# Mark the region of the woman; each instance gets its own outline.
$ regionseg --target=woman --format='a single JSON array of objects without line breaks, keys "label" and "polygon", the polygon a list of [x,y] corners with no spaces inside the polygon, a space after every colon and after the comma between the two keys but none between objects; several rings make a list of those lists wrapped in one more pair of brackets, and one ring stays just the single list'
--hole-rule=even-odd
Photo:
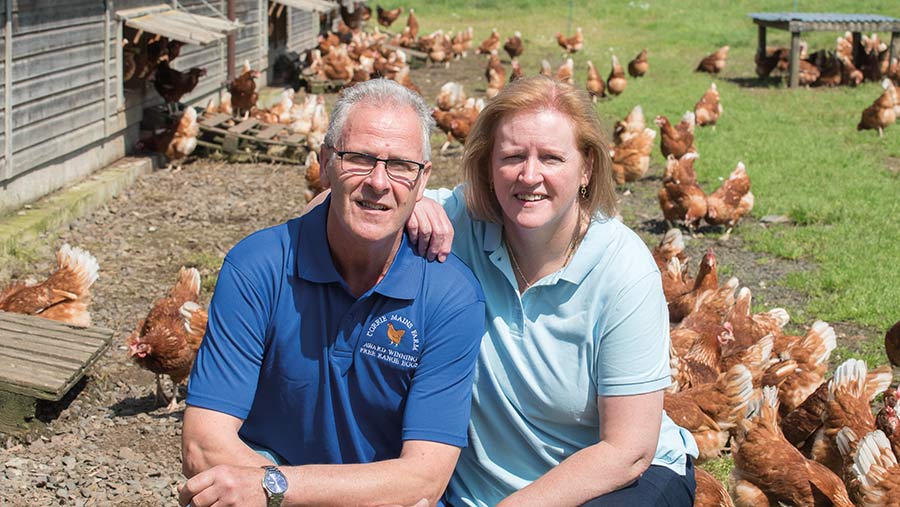
[{"label": "woman", "polygon": [[690,456],[698,455],[691,433],[675,425],[663,412],[663,389],[670,384],[668,321],[659,272],[641,239],[616,219],[610,159],[596,114],[587,95],[571,86],[540,76],[514,81],[484,108],[468,137],[464,159],[465,183],[454,190],[429,191],[417,207],[408,230],[423,245],[450,221],[454,231],[452,251],[469,265],[482,283],[487,303],[487,327],[477,366],[468,446],[462,453],[447,493],[450,506],[572,505],[693,505],[694,481]]}]

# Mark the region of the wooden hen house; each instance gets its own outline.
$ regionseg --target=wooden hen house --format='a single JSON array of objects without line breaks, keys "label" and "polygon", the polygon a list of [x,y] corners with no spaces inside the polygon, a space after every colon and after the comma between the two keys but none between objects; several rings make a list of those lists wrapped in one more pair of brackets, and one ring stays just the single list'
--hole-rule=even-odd
[{"label": "wooden hen house", "polygon": [[263,86],[276,58],[286,51],[301,52],[317,45],[320,12],[336,11],[338,3],[325,0],[0,0],[0,214],[6,213],[112,163],[127,155],[137,140],[144,110],[164,102],[153,88],[150,78],[123,80],[124,53],[144,41],[164,38],[184,43],[170,67],[183,71],[195,67],[206,68],[206,74],[181,102],[201,106],[221,90],[247,59],[262,75],[257,84]]}]

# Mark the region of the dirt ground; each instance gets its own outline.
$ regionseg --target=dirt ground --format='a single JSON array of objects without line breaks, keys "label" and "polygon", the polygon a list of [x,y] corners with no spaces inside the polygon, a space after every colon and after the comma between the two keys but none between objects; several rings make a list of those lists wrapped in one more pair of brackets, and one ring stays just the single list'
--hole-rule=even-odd
[{"label": "dirt ground", "polygon": [[[288,220],[304,208],[306,183],[300,166],[232,163],[199,158],[177,170],[161,170],[145,176],[105,206],[26,247],[21,258],[0,267],[0,287],[10,280],[43,275],[51,270],[54,251],[65,241],[94,253],[101,267],[101,276],[94,286],[93,323],[115,330],[114,344],[81,383],[61,403],[42,404],[33,431],[25,435],[4,437],[0,445],[0,504],[14,506],[39,505],[97,505],[152,506],[174,504],[175,486],[182,481],[180,455],[181,410],[168,414],[154,404],[154,376],[129,362],[123,342],[140,318],[145,316],[153,300],[164,295],[174,281],[180,265],[198,266],[203,280],[202,301],[208,303],[217,269],[226,252],[239,240],[254,230]],[[786,273],[813,266],[771,258],[745,250],[740,229],[764,226],[752,219],[743,222],[728,242],[718,243],[707,236],[688,239],[693,271],[706,249],[713,246],[722,266],[752,289],[757,299],[770,306],[804,307],[804,295],[788,290],[777,283]],[[657,151],[650,177],[619,190],[623,220],[637,231],[652,246],[659,240],[665,228],[655,195],[660,185],[661,161]],[[451,64],[450,68],[419,68],[411,74],[428,101],[433,102],[440,85],[449,80],[462,81],[469,95],[483,96],[483,59],[472,57]],[[454,149],[445,157],[436,153],[444,138],[436,134],[433,176],[429,186],[454,186],[460,179],[460,149]],[[836,326],[842,343],[873,332],[852,326]]]}]

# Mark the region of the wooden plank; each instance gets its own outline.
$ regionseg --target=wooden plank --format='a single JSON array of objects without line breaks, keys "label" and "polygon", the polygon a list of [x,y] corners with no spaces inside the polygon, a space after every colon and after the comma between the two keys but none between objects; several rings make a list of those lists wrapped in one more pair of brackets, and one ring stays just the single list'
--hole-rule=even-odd
[{"label": "wooden plank", "polygon": [[249,118],[234,126],[227,129],[227,132],[233,134],[242,134],[259,123],[259,121],[254,118]]},{"label": "wooden plank", "polygon": [[29,315],[0,311],[0,323],[16,326],[27,325],[29,328],[43,330],[47,332],[59,331],[68,333],[71,335],[106,339],[113,334],[113,330],[97,326],[81,327],[72,326],[65,323],[49,319],[41,318]]},{"label": "wooden plank", "polygon": [[36,402],[34,397],[26,394],[0,390],[0,431],[11,433],[27,430],[29,426],[28,422],[35,416]]},{"label": "wooden plank", "polygon": [[232,118],[232,115],[225,113],[217,113],[215,117],[209,118],[205,117],[201,120],[199,122],[200,125],[211,127],[215,127],[228,120]]},{"label": "wooden plank", "polygon": [[[29,127],[30,134],[41,139],[30,147],[15,151],[15,162],[10,173],[10,177],[26,171],[40,164],[60,159],[71,152],[103,139],[104,119],[99,119],[93,122],[46,136],[41,132],[40,127]],[[117,114],[110,119],[116,123],[114,132],[125,128],[125,115]],[[68,121],[76,123],[69,118],[64,118],[59,121]],[[100,104],[100,114],[102,114],[102,104]],[[14,138],[17,137],[18,132],[14,132]]]},{"label": "wooden plank", "polygon": [[65,345],[52,339],[44,337],[1,333],[0,338],[0,348],[22,352],[31,351],[37,354],[41,354],[61,361],[72,360],[79,363],[89,360],[95,349],[103,344],[102,341],[94,345],[85,344],[80,346],[72,344]]},{"label": "wooden plank", "polygon": [[269,125],[254,136],[258,139],[265,140],[271,139],[276,135],[286,129],[283,125]]},{"label": "wooden plank", "polygon": [[282,141],[286,144],[290,144],[294,145],[299,144],[305,144],[306,136],[302,134],[293,134]]},{"label": "wooden plank", "polygon": [[67,90],[58,94],[45,97],[23,104],[14,102],[13,113],[13,128],[17,129],[58,116],[69,111],[94,104],[102,104],[106,86],[100,74],[101,79],[87,85]]},{"label": "wooden plank", "polygon": [[26,360],[44,368],[60,370],[69,370],[80,367],[82,363],[78,361],[71,360],[70,358],[62,359],[45,356],[41,356],[35,355],[34,351],[25,351],[4,347],[0,347],[0,363],[7,358],[22,360]]},{"label": "wooden plank", "polygon": [[55,74],[63,70],[79,67],[93,63],[102,62],[103,49],[102,42],[87,44],[62,51],[40,54],[16,60],[13,60],[12,71],[13,81],[17,83],[48,74]]},{"label": "wooden plank", "polygon": [[108,347],[112,341],[113,331],[99,327],[77,328],[58,322],[34,316],[0,312],[0,390],[8,391],[44,399],[58,400],[78,381]]},{"label": "wooden plank", "polygon": [[64,1],[54,0],[29,0],[16,2],[14,6],[13,21],[15,36],[26,33],[44,31],[50,29],[67,27],[71,25],[75,19],[82,20],[103,20],[105,9],[104,3],[93,0]]},{"label": "wooden plank", "polygon": [[[12,91],[12,103],[18,105],[45,97],[55,96],[60,93],[96,82],[103,77],[103,61],[97,62],[74,68],[63,70],[58,72],[37,77],[14,85]],[[116,62],[112,61],[110,64],[114,72]],[[113,80],[113,86],[118,82]]]},{"label": "wooden plank", "polygon": [[[108,340],[109,333],[100,334],[87,328],[83,330],[70,329],[66,330],[42,329],[27,325],[6,321],[8,322],[0,322],[0,343],[11,344],[18,338],[25,338],[34,340],[35,345],[46,343],[54,346],[61,350],[59,357],[64,358],[77,351],[82,350],[90,351]],[[28,350],[27,344],[21,349]]]},{"label": "wooden plank", "polygon": [[70,25],[39,32],[22,34],[16,33],[13,44],[13,58],[16,59],[38,54],[65,50],[72,47],[90,43],[101,43],[104,37],[103,26],[103,19],[90,19],[86,21],[82,19],[74,19]]},{"label": "wooden plank", "polygon": [[217,134],[223,136],[226,140],[230,138],[235,140],[235,142],[240,139],[251,141],[255,143],[267,145],[281,145],[286,144],[280,141],[272,140],[260,139],[252,135],[238,134],[217,127],[208,127],[200,125],[201,131]]},{"label": "wooden plank", "polygon": [[[102,102],[97,102],[42,121],[33,123],[13,129],[12,141],[15,153],[29,147],[40,145],[45,141],[67,133],[103,119],[104,109]],[[72,150],[82,148],[82,146],[71,146],[65,151],[59,151],[53,154],[58,157],[64,155]],[[103,137],[103,130],[101,124],[99,135],[94,138],[99,139]],[[16,164],[22,163],[18,158]]]},{"label": "wooden plank", "polygon": [[70,377],[81,369],[83,363],[79,362],[62,367],[50,366],[33,361],[30,357],[15,357],[5,354],[0,354],[0,378],[4,382],[25,386],[31,386],[35,388],[51,387],[51,392],[55,393],[57,389],[67,383]]}]

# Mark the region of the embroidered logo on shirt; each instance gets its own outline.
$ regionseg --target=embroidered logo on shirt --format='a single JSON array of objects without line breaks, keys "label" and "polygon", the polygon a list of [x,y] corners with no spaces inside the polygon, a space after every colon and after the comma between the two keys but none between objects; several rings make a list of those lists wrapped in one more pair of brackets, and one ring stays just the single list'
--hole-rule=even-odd
[{"label": "embroidered logo on shirt", "polygon": [[417,368],[420,350],[420,342],[418,331],[411,320],[403,315],[395,313],[385,314],[371,321],[365,332],[365,338],[358,351],[361,354],[374,357],[380,361],[404,369],[412,369]]},{"label": "embroidered logo on shirt", "polygon": [[392,324],[393,323],[388,323],[387,335],[390,341],[395,347],[399,345],[406,331],[401,329],[402,330],[395,329]]}]

